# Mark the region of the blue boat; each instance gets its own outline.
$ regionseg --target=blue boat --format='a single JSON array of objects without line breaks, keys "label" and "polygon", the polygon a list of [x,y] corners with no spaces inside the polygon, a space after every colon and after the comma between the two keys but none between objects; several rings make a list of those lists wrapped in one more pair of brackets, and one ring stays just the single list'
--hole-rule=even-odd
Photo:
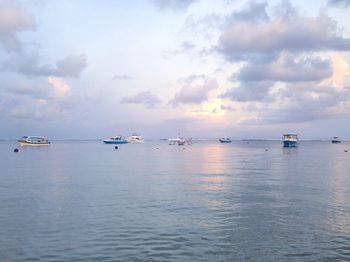
[{"label": "blue boat", "polygon": [[223,137],[218,140],[222,143],[231,143],[232,142],[230,138],[228,137]]},{"label": "blue boat", "polygon": [[107,144],[125,144],[129,142],[125,139],[121,137],[123,136],[116,136],[114,137],[113,137],[109,139],[104,139],[103,142]]},{"label": "blue boat", "polygon": [[282,140],[283,142],[283,146],[286,147],[297,147],[298,145],[298,135],[296,134],[283,134]]}]

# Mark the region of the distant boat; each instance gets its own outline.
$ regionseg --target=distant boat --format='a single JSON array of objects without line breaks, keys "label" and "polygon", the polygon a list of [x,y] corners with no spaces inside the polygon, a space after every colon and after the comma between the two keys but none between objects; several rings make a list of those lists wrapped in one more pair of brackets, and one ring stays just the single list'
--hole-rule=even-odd
[{"label": "distant boat", "polygon": [[132,134],[132,137],[131,135],[128,139],[127,137],[127,142],[130,143],[143,143],[144,141],[143,137],[139,135],[135,134]]},{"label": "distant boat", "polygon": [[333,143],[341,143],[341,139],[340,141],[339,137],[333,137],[331,141]]},{"label": "distant boat", "polygon": [[230,138],[228,137],[222,137],[218,140],[222,143],[231,143],[232,142]]},{"label": "distant boat", "polygon": [[22,146],[45,146],[50,145],[50,141],[44,136],[24,136],[20,139],[16,141]]},{"label": "distant boat", "polygon": [[282,140],[283,142],[283,146],[286,147],[297,147],[298,145],[298,135],[296,134],[283,134]]},{"label": "distant boat", "polygon": [[123,136],[116,136],[114,137],[113,137],[109,139],[104,139],[103,142],[107,144],[124,144],[129,142],[123,138],[121,137]]},{"label": "distant boat", "polygon": [[192,143],[192,139],[178,138],[170,138],[169,140],[168,138],[169,145],[180,145],[178,146],[185,145],[191,145]]}]

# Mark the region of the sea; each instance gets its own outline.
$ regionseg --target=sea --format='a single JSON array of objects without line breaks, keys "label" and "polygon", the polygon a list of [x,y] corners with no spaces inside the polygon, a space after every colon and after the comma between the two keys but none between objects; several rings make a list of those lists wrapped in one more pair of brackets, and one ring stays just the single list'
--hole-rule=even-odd
[{"label": "sea", "polygon": [[281,141],[234,141],[229,144],[221,144],[217,141],[197,141],[187,146],[171,146],[165,141],[149,141],[139,144],[110,145],[97,141],[54,141],[48,147],[20,147],[13,141],[0,141],[0,261],[216,261],[350,261],[350,141],[332,145],[329,141],[300,141],[299,148],[283,148]]}]

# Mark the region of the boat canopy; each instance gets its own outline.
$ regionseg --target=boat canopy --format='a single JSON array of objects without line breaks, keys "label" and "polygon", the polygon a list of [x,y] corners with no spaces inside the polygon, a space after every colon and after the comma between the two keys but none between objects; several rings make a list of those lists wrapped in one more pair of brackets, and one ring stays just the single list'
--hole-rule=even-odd
[{"label": "boat canopy", "polygon": [[283,134],[283,139],[298,139],[298,134]]}]

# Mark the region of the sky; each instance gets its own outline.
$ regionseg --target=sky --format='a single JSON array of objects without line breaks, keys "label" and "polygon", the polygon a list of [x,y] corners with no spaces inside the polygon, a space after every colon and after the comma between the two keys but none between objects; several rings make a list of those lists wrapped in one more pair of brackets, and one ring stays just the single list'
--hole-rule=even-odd
[{"label": "sky", "polygon": [[138,133],[149,139],[176,137],[211,138],[226,136],[236,139],[250,138],[279,139],[282,133],[294,132],[304,139],[327,139],[334,136],[350,139],[350,0],[303,1],[299,0],[266,1],[208,0],[138,0],[132,1],[62,0],[58,1],[40,0],[0,0],[0,139],[15,139],[24,135],[45,135],[52,139],[91,139]]}]

